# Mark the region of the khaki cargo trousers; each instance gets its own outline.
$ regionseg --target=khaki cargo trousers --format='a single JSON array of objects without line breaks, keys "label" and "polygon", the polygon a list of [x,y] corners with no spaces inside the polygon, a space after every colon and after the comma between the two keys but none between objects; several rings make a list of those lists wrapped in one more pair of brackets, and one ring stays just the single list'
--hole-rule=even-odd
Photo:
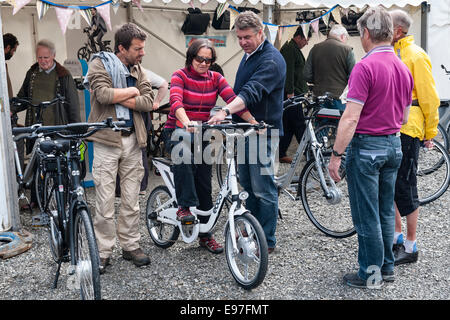
[{"label": "khaki cargo trousers", "polygon": [[[122,136],[122,148],[112,147],[98,142],[94,142],[94,152],[93,167],[92,171],[96,194],[95,207],[95,215],[93,219],[94,226],[99,252],[100,258],[106,258],[111,256],[116,242],[116,235],[122,250],[131,251],[139,248],[140,233],[139,228],[140,209],[139,202],[139,194],[141,182],[144,175],[144,170],[142,160],[142,153],[137,142],[135,133],[128,136]],[[121,186],[121,200],[119,213],[117,219],[117,228],[115,221],[115,193],[117,172],[119,174]]]}]

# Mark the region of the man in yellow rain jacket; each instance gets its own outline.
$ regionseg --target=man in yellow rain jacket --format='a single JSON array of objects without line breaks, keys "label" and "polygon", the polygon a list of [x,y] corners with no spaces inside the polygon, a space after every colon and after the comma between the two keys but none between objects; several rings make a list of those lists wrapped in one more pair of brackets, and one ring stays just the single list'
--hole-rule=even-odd
[{"label": "man in yellow rain jacket", "polygon": [[[440,102],[433,77],[430,59],[424,50],[415,44],[413,36],[407,34],[413,19],[405,12],[401,10],[390,11],[394,26],[394,34],[393,43],[396,54],[408,67],[414,79],[413,100],[407,123],[401,127],[401,136],[403,159],[397,177],[395,192],[396,218],[393,251],[394,249],[395,265],[416,262],[418,258],[418,252],[416,242],[416,232],[419,209],[419,204],[417,190],[417,178],[416,180],[418,155],[422,139],[426,148],[433,148],[432,140],[437,134],[437,127],[439,120],[438,109]],[[407,226],[407,233],[405,242],[403,238],[401,220],[401,216],[406,216]]]}]

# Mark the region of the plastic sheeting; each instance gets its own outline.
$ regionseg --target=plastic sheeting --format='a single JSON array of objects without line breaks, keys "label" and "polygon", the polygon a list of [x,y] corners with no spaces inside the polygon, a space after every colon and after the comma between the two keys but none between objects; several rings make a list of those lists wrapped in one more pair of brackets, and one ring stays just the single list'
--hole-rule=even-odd
[{"label": "plastic sheeting", "polygon": [[[424,0],[353,0],[339,0],[341,1],[332,0],[265,0],[198,0],[199,2],[204,4],[210,1],[216,1],[221,3],[227,2],[231,4],[233,3],[239,5],[245,2],[255,5],[261,2],[266,5],[272,5],[276,2],[282,6],[289,4],[293,4],[301,6],[321,7],[324,6],[330,8],[337,4],[338,4],[342,7],[346,8],[350,6],[354,6],[361,8],[366,5],[370,5],[372,6],[381,4],[388,8],[394,5],[401,7],[408,5],[418,6]],[[187,4],[191,2],[191,0],[161,0],[165,3],[169,3],[173,1],[180,1]],[[146,3],[150,3],[154,0],[142,0],[140,1]],[[124,2],[129,2],[133,0],[121,0]]]},{"label": "plastic sheeting", "polygon": [[446,75],[444,71],[441,67],[442,64],[450,71],[450,0],[429,0],[430,8],[430,12],[428,18],[428,53],[432,62],[433,74],[441,100],[450,100],[450,75]]}]

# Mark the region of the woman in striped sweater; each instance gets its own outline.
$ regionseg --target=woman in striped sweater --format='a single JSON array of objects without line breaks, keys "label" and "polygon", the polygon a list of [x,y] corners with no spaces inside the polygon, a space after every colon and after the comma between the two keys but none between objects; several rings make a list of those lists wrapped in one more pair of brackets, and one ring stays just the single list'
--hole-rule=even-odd
[{"label": "woman in striped sweater", "polygon": [[[216,59],[216,53],[212,43],[205,39],[197,39],[192,42],[187,51],[185,67],[174,72],[171,79],[170,98],[170,111],[164,130],[166,150],[170,154],[175,146],[181,142],[171,140],[172,133],[176,130],[185,130],[192,133],[195,129],[187,127],[198,122],[208,122],[211,109],[215,107],[218,95],[228,104],[236,97],[232,89],[222,75],[209,69]],[[174,164],[173,169],[176,194],[179,207],[177,213],[177,218],[183,223],[192,223],[195,219],[188,207],[196,207],[201,210],[208,211],[213,207],[211,193],[211,174],[212,168],[210,164],[206,164],[202,158],[202,163],[194,164],[192,160],[188,163]],[[200,234],[200,246],[207,248],[211,253],[220,253],[224,250],[221,245],[217,243],[211,234]],[[208,222],[209,216],[199,216],[200,223]],[[209,143],[203,142],[203,151]],[[240,115],[247,116],[245,109]],[[191,145],[191,160],[192,156],[193,145]]]}]

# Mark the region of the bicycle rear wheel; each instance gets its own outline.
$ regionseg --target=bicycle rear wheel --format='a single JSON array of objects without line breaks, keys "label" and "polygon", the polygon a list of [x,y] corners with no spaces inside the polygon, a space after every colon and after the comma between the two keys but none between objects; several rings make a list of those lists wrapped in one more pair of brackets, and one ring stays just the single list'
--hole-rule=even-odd
[{"label": "bicycle rear wheel", "polygon": [[[333,187],[331,181],[328,171],[329,156],[322,156],[321,163],[321,167],[317,168],[314,159],[310,160],[305,166],[301,174],[299,188],[301,191],[301,198],[304,209],[308,217],[314,225],[321,231],[327,235],[336,238],[343,238],[351,236],[356,233],[351,216],[350,204],[345,169],[345,159],[343,156],[340,170],[341,182],[335,183],[336,187]],[[321,170],[325,178],[326,184],[330,190],[332,197],[328,200],[322,188],[318,170]]]},{"label": "bicycle rear wheel", "polygon": [[249,212],[234,217],[234,225],[237,247],[238,251],[234,253],[230,229],[230,225],[228,223],[225,232],[225,252],[228,265],[233,277],[240,286],[247,290],[253,289],[262,283],[266,275],[268,264],[268,250],[267,243],[263,229],[257,220]]},{"label": "bicycle rear wheel", "polygon": [[437,199],[446,191],[449,186],[450,180],[450,157],[443,145],[436,141],[434,141],[434,148],[430,150],[424,148],[420,148],[419,153],[417,173],[417,184],[419,200],[420,205],[425,205]]},{"label": "bicycle rear wheel", "polygon": [[100,278],[99,265],[100,260],[96,241],[90,216],[85,209],[81,209],[74,215],[74,234],[76,262],[76,274],[79,281],[81,297],[84,300],[100,300],[101,298]]}]

